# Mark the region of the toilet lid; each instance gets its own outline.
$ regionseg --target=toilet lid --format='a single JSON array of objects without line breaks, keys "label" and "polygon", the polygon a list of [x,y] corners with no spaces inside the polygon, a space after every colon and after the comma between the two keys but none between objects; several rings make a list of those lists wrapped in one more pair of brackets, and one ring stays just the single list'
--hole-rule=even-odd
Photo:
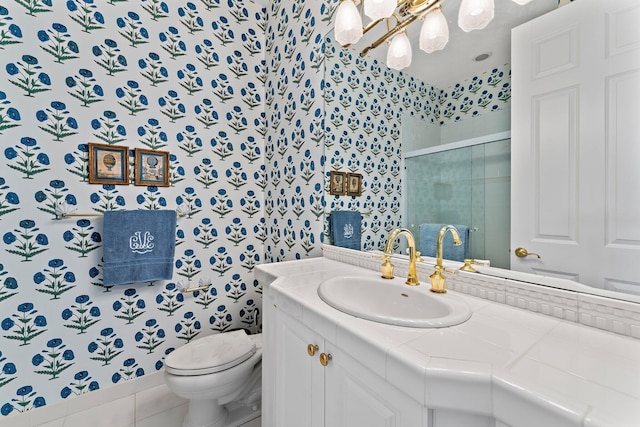
[{"label": "toilet lid", "polygon": [[165,360],[165,368],[167,372],[176,375],[201,375],[218,372],[231,368],[249,359],[256,351],[255,342],[248,336],[244,330],[235,331],[217,334],[197,339],[177,349],[168,355]]}]

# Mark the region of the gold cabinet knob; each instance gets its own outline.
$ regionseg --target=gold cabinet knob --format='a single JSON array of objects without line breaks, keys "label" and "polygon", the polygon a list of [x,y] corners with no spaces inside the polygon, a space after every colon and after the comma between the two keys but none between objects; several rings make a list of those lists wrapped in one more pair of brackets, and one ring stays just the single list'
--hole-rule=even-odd
[{"label": "gold cabinet knob", "polygon": [[326,367],[328,364],[331,359],[332,361],[332,355],[330,354],[325,353],[321,353],[319,357],[319,358],[321,365]]},{"label": "gold cabinet knob", "polygon": [[309,356],[314,356],[319,349],[318,345],[310,344],[308,344],[307,348],[307,352]]},{"label": "gold cabinet knob", "polygon": [[516,256],[522,258],[529,256],[535,256],[539,259],[541,259],[541,257],[539,254],[533,253],[528,252],[525,248],[521,247],[517,247],[519,248],[516,248],[515,253]]}]

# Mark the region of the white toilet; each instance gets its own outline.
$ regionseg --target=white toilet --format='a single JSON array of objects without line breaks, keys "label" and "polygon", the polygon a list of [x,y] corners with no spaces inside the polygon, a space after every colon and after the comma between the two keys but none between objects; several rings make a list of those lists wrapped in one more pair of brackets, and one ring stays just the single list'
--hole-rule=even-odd
[{"label": "white toilet", "polygon": [[182,427],[228,427],[240,425],[260,415],[261,383],[262,334],[248,335],[243,329],[204,337],[197,339],[177,349],[168,355],[165,360],[165,380],[167,385],[175,394],[188,400],[190,404]]}]

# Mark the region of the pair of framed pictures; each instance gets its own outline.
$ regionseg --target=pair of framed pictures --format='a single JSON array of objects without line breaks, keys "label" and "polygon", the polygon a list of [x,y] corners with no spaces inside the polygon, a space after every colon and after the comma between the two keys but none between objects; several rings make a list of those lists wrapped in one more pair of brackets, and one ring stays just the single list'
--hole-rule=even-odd
[{"label": "pair of framed pictures", "polygon": [[[88,179],[90,184],[101,184],[124,185],[129,184],[129,148],[122,146],[88,143]],[[138,186],[154,186],[165,187],[169,186],[169,152],[158,151],[136,148],[134,152],[134,184]]]},{"label": "pair of framed pictures", "polygon": [[330,174],[330,186],[329,191],[331,195],[361,196],[362,192],[362,175],[357,173],[350,173],[331,171]]}]

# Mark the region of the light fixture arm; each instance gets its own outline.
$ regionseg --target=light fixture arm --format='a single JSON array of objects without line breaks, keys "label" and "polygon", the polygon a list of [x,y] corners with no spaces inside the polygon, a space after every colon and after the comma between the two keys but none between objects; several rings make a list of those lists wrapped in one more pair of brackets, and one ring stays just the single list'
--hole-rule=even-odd
[{"label": "light fixture arm", "polygon": [[[408,26],[419,18],[432,10],[436,7],[440,6],[441,0],[439,0],[434,2],[428,7],[421,11],[422,13],[410,16],[403,21],[399,21],[396,26],[363,50],[361,53],[361,56],[366,56],[370,50],[375,49],[383,43],[402,31]],[[415,0],[407,0],[402,3],[410,2],[414,4]]]},{"label": "light fixture arm", "polygon": [[[381,22],[386,20],[389,18],[382,18],[375,20],[371,21],[364,26],[363,29],[363,35],[370,31],[371,30],[377,25]],[[405,4],[406,3],[410,2],[412,0],[398,0],[397,4],[397,8],[399,8]],[[346,48],[351,46],[351,44],[347,44],[347,45],[342,46]],[[363,3],[362,0],[359,4],[361,5]],[[340,0],[343,1],[345,0]]]}]

